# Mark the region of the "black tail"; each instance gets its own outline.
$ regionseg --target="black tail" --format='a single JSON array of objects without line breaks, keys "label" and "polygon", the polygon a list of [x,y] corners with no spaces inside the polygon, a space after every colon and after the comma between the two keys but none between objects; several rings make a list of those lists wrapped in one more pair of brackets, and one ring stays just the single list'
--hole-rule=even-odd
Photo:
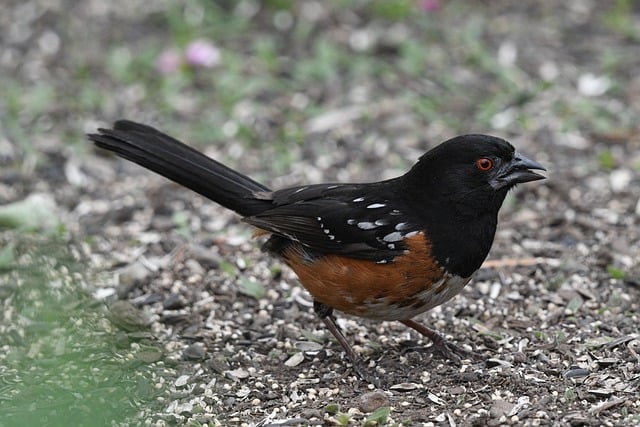
[{"label": "black tail", "polygon": [[118,155],[166,177],[244,216],[249,216],[263,211],[272,203],[255,197],[255,192],[271,191],[266,187],[249,178],[210,158],[177,140],[149,126],[125,120],[115,122],[113,129],[99,129],[97,134],[87,135],[98,147],[115,152]]}]

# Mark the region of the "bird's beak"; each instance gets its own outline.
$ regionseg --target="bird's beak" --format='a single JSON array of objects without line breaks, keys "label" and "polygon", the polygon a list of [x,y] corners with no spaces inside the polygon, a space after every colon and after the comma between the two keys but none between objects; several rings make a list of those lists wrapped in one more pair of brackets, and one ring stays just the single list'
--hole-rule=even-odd
[{"label": "bird's beak", "polygon": [[538,180],[545,179],[546,177],[531,170],[538,170],[547,171],[544,167],[537,162],[528,158],[517,152],[516,152],[513,159],[501,169],[502,170],[490,183],[496,190],[505,187],[511,187],[519,183],[523,183]]}]

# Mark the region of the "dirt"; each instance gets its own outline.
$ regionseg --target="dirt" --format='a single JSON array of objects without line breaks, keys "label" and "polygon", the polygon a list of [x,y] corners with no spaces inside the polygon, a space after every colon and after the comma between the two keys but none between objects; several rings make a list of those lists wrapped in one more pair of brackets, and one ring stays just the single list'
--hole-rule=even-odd
[{"label": "dirt", "polygon": [[[103,95],[115,105],[84,111],[79,118],[52,106],[36,120],[48,120],[45,134],[32,141],[41,158],[34,167],[7,167],[2,173],[2,202],[15,201],[35,192],[52,194],[71,231],[70,241],[87,248],[87,269],[96,275],[97,294],[111,304],[115,299],[131,303],[112,312],[113,330],[129,332],[133,352],[138,342],[162,348],[164,356],[158,363],[169,367],[175,375],[158,381],[158,396],[140,407],[140,421],[154,424],[332,425],[361,424],[380,406],[390,408],[388,415],[375,412],[380,425],[640,425],[640,172],[639,93],[640,48],[636,37],[610,25],[613,7],[584,1],[562,4],[499,1],[467,6],[458,1],[437,12],[446,22],[427,31],[450,31],[434,39],[433,53],[447,62],[439,74],[420,80],[399,72],[362,82],[364,101],[356,99],[344,81],[320,98],[315,87],[294,89],[323,105],[324,113],[304,119],[303,143],[291,147],[291,161],[274,172],[278,152],[270,146],[226,146],[223,141],[205,150],[272,186],[336,180],[364,181],[398,174],[424,151],[457,132],[481,131],[509,138],[519,150],[547,166],[547,180],[516,188],[501,211],[499,227],[487,264],[459,296],[417,319],[443,332],[451,341],[480,353],[486,360],[456,365],[429,351],[429,343],[399,323],[375,322],[338,315],[340,325],[369,368],[384,381],[379,390],[357,378],[343,352],[313,313],[311,300],[282,262],[261,252],[252,232],[237,216],[138,167],[88,149],[84,155],[68,148],[65,138],[83,139],[82,132],[129,113],[158,119],[151,123],[183,139],[156,117],[151,104],[128,103],[126,90],[107,80]],[[37,63],[19,65],[26,58],[38,62],[36,46],[5,39],[11,49],[0,66],[24,84],[32,77],[18,74],[26,68],[58,87],[78,85],[60,64],[74,56],[69,46],[89,50],[138,21],[141,40],[154,36],[156,12],[138,10],[128,2],[103,8],[88,2],[64,14],[65,2],[40,0],[5,4],[5,20],[35,7],[32,42],[51,28],[63,44],[56,58],[41,59],[52,68],[40,75]],[[386,34],[380,20],[368,19],[355,7],[352,17],[328,11],[316,23],[315,31],[339,39],[358,29]],[[291,92],[251,100],[262,107],[252,122],[272,139],[285,124],[277,121]],[[399,92],[421,90],[433,97],[450,97],[439,113],[447,120],[426,121]],[[484,124],[468,122],[483,116],[476,109],[499,79],[507,79],[515,88],[509,96],[491,98],[504,104]],[[478,35],[489,56],[470,63],[467,47],[474,43],[462,26],[483,22]],[[380,39],[373,55],[397,55],[392,42]],[[28,157],[14,146],[2,162],[10,166]],[[632,26],[640,23],[640,12],[633,5],[626,15]],[[259,31],[275,31],[264,16],[255,17]],[[398,26],[413,35],[425,30],[408,22]],[[32,124],[28,107],[20,116],[20,125]],[[135,331],[148,327],[151,335],[136,335]],[[447,75],[455,82],[453,88],[442,83]],[[139,14],[124,18],[127,7]],[[91,78],[106,78],[102,70]],[[180,126],[189,127],[187,114]],[[85,48],[77,39],[87,37]]]}]

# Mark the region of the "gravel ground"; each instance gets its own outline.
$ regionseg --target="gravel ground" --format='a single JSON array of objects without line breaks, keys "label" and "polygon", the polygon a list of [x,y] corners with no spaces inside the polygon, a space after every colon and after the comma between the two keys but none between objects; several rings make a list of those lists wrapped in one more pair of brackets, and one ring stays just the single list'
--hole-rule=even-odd
[{"label": "gravel ground", "polygon": [[[577,1],[558,6],[545,2],[479,2],[474,8],[457,1],[435,13],[433,54],[444,62],[438,74],[418,79],[400,72],[362,81],[348,80],[262,94],[245,103],[244,123],[273,142],[286,125],[283,111],[302,99],[322,106],[321,112],[299,114],[302,143],[287,146],[288,162],[272,144],[242,145],[237,138],[219,138],[204,150],[273,186],[329,180],[365,181],[397,175],[422,152],[453,134],[476,131],[508,137],[518,149],[547,166],[549,179],[517,188],[505,203],[496,239],[487,264],[460,296],[419,318],[454,341],[484,354],[487,360],[456,366],[432,353],[421,337],[399,324],[340,317],[339,322],[356,349],[385,383],[379,390],[357,379],[340,348],[313,313],[311,300],[284,264],[261,253],[250,229],[232,213],[137,167],[96,152],[80,153],[67,145],[66,137],[80,142],[83,133],[120,116],[147,121],[191,143],[197,133],[182,133],[196,114],[183,98],[166,126],[147,99],[137,98],[136,83],[120,87],[100,68],[100,46],[149,39],[159,32],[158,17],[167,7],[144,11],[138,2],[83,2],[66,14],[67,1],[8,1],[0,21],[5,49],[0,65],[13,84],[33,85],[37,79],[51,83],[63,100],[75,96],[80,86],[68,63],[85,51],[91,81],[104,80],[100,97],[110,99],[91,110],[60,100],[31,115],[28,103],[14,123],[27,134],[41,159],[30,166],[28,149],[14,145],[13,123],[3,121],[1,189],[2,202],[17,201],[33,193],[50,193],[72,232],[71,243],[83,242],[88,268],[96,274],[96,295],[109,301],[113,332],[126,331],[134,353],[141,342],[162,348],[162,360],[151,360],[163,377],[158,384],[159,396],[141,407],[140,419],[148,423],[227,425],[363,425],[368,416],[372,425],[639,425],[640,419],[640,135],[638,125],[640,114],[640,47],[637,43],[640,13],[633,5],[619,13],[592,1]],[[370,41],[372,55],[398,55],[394,34],[412,37],[424,29],[401,21],[386,29],[384,21],[362,18],[360,8],[340,15],[315,2],[300,2],[320,10],[313,30],[353,47],[354,33]],[[421,116],[404,93],[443,99],[436,118]],[[254,31],[277,32],[270,20],[257,14]],[[476,59],[468,50],[480,39],[484,50]],[[476,106],[488,100],[500,104],[485,106],[486,120]],[[190,91],[210,90],[195,79]],[[513,88],[502,98],[493,86]],[[477,41],[468,27],[479,24]]]}]

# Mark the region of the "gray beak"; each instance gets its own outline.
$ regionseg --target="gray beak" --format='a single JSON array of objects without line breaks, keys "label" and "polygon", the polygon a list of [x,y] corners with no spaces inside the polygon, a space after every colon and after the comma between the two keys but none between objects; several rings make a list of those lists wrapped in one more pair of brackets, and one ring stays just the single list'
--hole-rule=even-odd
[{"label": "gray beak", "polygon": [[544,167],[537,162],[528,158],[517,152],[516,152],[512,161],[505,165],[504,166],[496,178],[491,181],[490,183],[496,190],[505,187],[511,187],[517,184],[544,179],[547,177],[532,171],[535,170],[547,171]]}]

